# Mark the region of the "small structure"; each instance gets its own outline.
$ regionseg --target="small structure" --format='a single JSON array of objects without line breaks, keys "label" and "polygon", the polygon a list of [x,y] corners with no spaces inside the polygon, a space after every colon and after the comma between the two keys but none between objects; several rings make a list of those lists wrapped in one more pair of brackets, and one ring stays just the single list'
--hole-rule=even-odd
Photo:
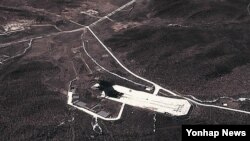
[{"label": "small structure", "polygon": [[106,58],[110,56],[108,54],[104,54],[103,53],[102,58]]},{"label": "small structure", "polygon": [[79,100],[79,95],[75,94],[72,96],[72,100],[74,101]]},{"label": "small structure", "polygon": [[103,111],[98,112],[97,114],[103,117],[107,117],[111,114],[107,112],[102,110]]},{"label": "small structure", "polygon": [[87,104],[81,101],[76,101],[78,102],[74,102],[74,105],[81,107],[85,107],[86,105]]},{"label": "small structure", "polygon": [[103,70],[98,66],[96,66],[95,69],[100,72]]},{"label": "small structure", "polygon": [[72,101],[73,105],[75,105],[75,103],[79,102],[79,100],[75,100],[74,102],[72,99],[73,103]]},{"label": "small structure", "polygon": [[97,15],[99,12],[95,10],[91,9],[88,9],[90,10],[79,12],[82,14],[95,15]]},{"label": "small structure", "polygon": [[154,90],[153,89],[153,87],[146,87],[145,90],[150,91]]}]

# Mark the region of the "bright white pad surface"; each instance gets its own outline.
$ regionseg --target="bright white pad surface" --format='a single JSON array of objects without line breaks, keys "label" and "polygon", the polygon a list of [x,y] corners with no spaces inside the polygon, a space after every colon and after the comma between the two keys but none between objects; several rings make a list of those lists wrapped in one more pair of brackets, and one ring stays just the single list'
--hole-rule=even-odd
[{"label": "bright white pad surface", "polygon": [[190,109],[191,105],[187,100],[183,99],[169,98],[155,95],[141,91],[134,90],[129,88],[117,85],[114,85],[113,88],[117,91],[124,94],[119,98],[107,97],[108,99],[127,104],[133,106],[144,108],[154,111],[162,113],[167,113],[175,116],[179,116],[186,115]]}]

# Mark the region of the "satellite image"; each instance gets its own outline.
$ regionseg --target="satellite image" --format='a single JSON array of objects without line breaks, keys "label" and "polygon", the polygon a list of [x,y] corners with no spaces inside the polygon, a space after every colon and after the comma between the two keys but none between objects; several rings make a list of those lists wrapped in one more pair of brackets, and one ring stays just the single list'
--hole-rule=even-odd
[{"label": "satellite image", "polygon": [[182,125],[250,125],[250,0],[245,0],[0,0],[0,141],[182,141]]}]

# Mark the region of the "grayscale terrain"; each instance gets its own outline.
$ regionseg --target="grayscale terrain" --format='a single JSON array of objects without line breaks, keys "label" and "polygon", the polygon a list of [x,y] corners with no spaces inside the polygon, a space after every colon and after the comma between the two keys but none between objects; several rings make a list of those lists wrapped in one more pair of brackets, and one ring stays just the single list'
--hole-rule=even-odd
[{"label": "grayscale terrain", "polygon": [[[250,0],[0,0],[0,141],[42,141],[46,140],[61,141],[104,141],[181,141],[181,125],[186,124],[250,124],[250,4]],[[126,87],[132,95],[126,95]],[[97,84],[101,84],[101,87],[92,87]]]}]

